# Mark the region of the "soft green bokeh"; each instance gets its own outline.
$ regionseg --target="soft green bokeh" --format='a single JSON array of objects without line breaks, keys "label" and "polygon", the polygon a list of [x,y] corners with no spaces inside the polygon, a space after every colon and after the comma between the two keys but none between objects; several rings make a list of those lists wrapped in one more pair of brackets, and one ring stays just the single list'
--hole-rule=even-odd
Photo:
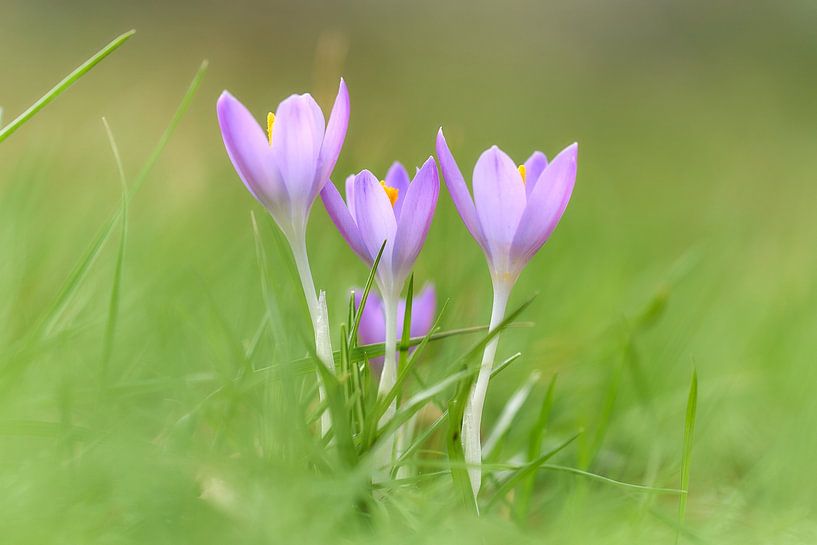
[{"label": "soft green bokeh", "polygon": [[[534,148],[551,155],[575,140],[581,145],[576,191],[561,226],[521,277],[511,304],[539,295],[524,317],[536,326],[503,335],[500,355],[525,354],[490,388],[486,419],[491,426],[509,395],[536,368],[543,376],[505,445],[505,458],[524,443],[552,374],[559,373],[549,439],[555,443],[584,428],[582,439],[553,461],[635,484],[679,486],[685,401],[693,366],[699,373],[699,395],[685,543],[814,543],[817,539],[817,433],[817,280],[816,157],[817,10],[811,2],[505,2],[206,3],[30,2],[4,0],[0,22],[0,101],[6,122],[114,36],[134,26],[137,36],[0,146],[0,542],[5,543],[511,543],[674,543],[678,498],[640,493],[562,473],[541,471],[529,522],[519,525],[502,509],[477,521],[453,508],[448,488],[406,488],[364,528],[355,514],[356,474],[317,476],[298,461],[314,443],[304,432],[290,379],[237,385],[233,382],[265,310],[250,219],[254,210],[268,250],[275,302],[284,316],[274,335],[266,330],[253,366],[303,356],[309,328],[270,221],[242,186],[223,151],[215,117],[215,99],[227,87],[261,118],[289,93],[312,91],[327,111],[341,73],[350,85],[353,121],[334,179],[365,167],[382,174],[395,158],[411,168],[429,156],[440,124],[466,173],[484,148],[496,143],[521,163]],[[100,395],[103,343],[119,233],[111,237],[80,288],[47,334],[31,336],[80,256],[119,204],[119,178],[100,117],[108,118],[132,182],[165,126],[202,58],[211,64],[195,102],[130,209],[120,312],[109,367],[112,394]],[[450,305],[444,328],[483,324],[488,318],[491,292],[483,258],[444,192],[430,235],[416,267],[417,282],[434,281]],[[365,281],[365,271],[316,205],[308,240],[317,285],[326,289],[335,325],[344,319],[346,290]],[[427,355],[427,367],[443,366],[473,342],[465,337],[436,344]]]}]

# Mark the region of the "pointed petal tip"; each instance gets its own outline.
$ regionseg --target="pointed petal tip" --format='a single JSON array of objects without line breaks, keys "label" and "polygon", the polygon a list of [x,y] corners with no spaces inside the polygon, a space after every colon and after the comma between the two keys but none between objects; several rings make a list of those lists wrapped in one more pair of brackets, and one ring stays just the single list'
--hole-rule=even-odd
[{"label": "pointed petal tip", "polygon": [[217,100],[217,109],[220,111],[225,108],[228,108],[231,104],[240,103],[228,90],[223,90],[218,99]]},{"label": "pointed petal tip", "polygon": [[554,161],[560,157],[568,158],[575,162],[577,161],[578,149],[578,143],[574,142],[565,148],[555,157],[554,156]]},{"label": "pointed petal tip", "polygon": [[422,170],[427,168],[431,168],[433,167],[436,171],[436,161],[433,155],[430,155],[424,162],[422,166],[421,166],[419,170]]},{"label": "pointed petal tip", "polygon": [[447,143],[444,134],[442,126],[438,129],[438,130],[436,138],[436,146],[439,154],[439,150],[440,146],[445,146],[447,149]]},{"label": "pointed petal tip", "polygon": [[378,182],[377,178],[371,171],[367,169],[363,169],[354,175],[354,183],[356,184],[365,179],[372,179],[376,182]]}]

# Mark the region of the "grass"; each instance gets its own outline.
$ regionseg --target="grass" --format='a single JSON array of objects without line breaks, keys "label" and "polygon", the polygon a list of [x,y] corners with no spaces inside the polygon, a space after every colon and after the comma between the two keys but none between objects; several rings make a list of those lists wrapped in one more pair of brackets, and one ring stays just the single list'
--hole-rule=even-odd
[{"label": "grass", "polygon": [[[423,2],[396,15],[382,6],[290,7],[287,24],[273,34],[250,23],[281,15],[273,5],[248,13],[201,7],[194,26],[183,12],[127,11],[138,36],[0,144],[0,526],[5,543],[674,543],[813,543],[817,537],[813,433],[817,311],[813,171],[810,67],[817,53],[805,7],[757,4],[751,13],[675,7],[614,13],[600,4],[560,9],[513,2],[516,12],[472,5],[469,25],[443,5],[430,18]],[[309,324],[286,250],[271,221],[242,187],[223,152],[214,119],[214,101],[223,87],[235,92],[259,117],[290,92],[312,90],[326,107],[341,70],[350,86],[354,117],[334,181],[363,166],[382,173],[396,157],[410,168],[428,157],[440,123],[465,173],[486,146],[496,142],[520,161],[536,146],[550,155],[573,139],[580,142],[579,184],[564,221],[521,277],[508,308],[517,308],[538,293],[500,339],[498,368],[489,389],[484,438],[498,425],[478,518],[473,516],[455,435],[460,417],[456,393],[465,390],[490,310],[490,286],[482,257],[443,192],[429,239],[414,272],[415,284],[435,281],[444,313],[420,351],[403,350],[402,405],[434,402],[415,417],[424,429],[401,460],[407,471],[372,486],[366,461],[377,432],[355,439],[382,407],[354,394],[370,378],[361,362],[383,348],[355,346],[347,289],[365,284],[369,272],[345,246],[317,204],[311,215],[309,249],[317,285],[327,291],[337,363],[346,370],[329,405],[316,404]],[[3,31],[4,115],[20,110],[120,22],[100,13],[58,12],[61,24],[34,33],[25,23],[43,15],[18,5],[6,17],[18,25]],[[330,447],[315,436],[317,414],[326,407],[349,426]],[[294,32],[326,25],[341,34]],[[405,39],[409,31],[434,35],[434,40]],[[188,82],[200,57],[212,62]],[[22,62],[42,69],[27,76]]]}]

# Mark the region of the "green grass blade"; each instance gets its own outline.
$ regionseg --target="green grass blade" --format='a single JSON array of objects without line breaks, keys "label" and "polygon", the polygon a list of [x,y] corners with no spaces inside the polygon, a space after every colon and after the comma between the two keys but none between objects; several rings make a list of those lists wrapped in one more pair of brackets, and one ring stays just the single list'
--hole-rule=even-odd
[{"label": "green grass blade", "polygon": [[151,152],[146,161],[134,180],[130,195],[131,199],[136,194],[149,175],[184,116],[187,112],[200,86],[207,71],[209,62],[204,59],[199,66],[187,89],[169,122],[156,145]]},{"label": "green grass blade", "polygon": [[378,267],[387,242],[384,241],[380,248],[371,268],[364,289],[361,299],[360,305],[356,312],[354,323],[349,333],[351,339],[356,339],[363,311],[370,291],[373,285]]},{"label": "green grass blade", "polygon": [[[415,438],[413,442],[401,455],[394,464],[393,475],[396,475],[398,467],[407,463],[407,461],[422,445],[433,433],[437,431],[448,418],[450,410],[446,409],[442,413],[429,427],[425,429]],[[519,358],[522,353],[517,353],[504,361],[493,370],[490,379],[493,379],[500,370]]]},{"label": "green grass blade", "polygon": [[598,474],[572,467],[549,464],[544,464],[539,467],[544,470],[556,471],[569,473],[589,478],[600,482],[643,493],[674,495],[685,496],[684,491],[679,489],[647,486],[620,481]]},{"label": "green grass blade", "polygon": [[0,143],[7,138],[47,105],[54,100],[100,62],[122,45],[135,34],[135,30],[130,30],[116,38],[73,71],[10,123],[0,129]]},{"label": "green grass blade", "polygon": [[[683,526],[685,520],[689,486],[691,458],[693,443],[693,439],[697,408],[697,395],[698,387],[697,372],[693,370],[688,397],[685,419],[683,449],[681,475],[681,490],[683,491],[679,499],[679,505],[678,516],[679,526]],[[681,532],[676,532],[676,543],[679,543]]]},{"label": "green grass blade", "polygon": [[567,447],[583,433],[580,431],[556,447],[532,461],[524,465],[502,483],[493,495],[487,504],[486,509],[490,509],[499,501],[504,498],[506,494],[522,481],[534,473],[548,460]]},{"label": "green grass blade", "polygon": [[403,324],[400,347],[399,348],[399,359],[398,368],[402,368],[406,364],[406,360],[408,356],[408,342],[410,338],[412,309],[414,293],[414,273],[410,275],[405,302],[406,300],[404,311]]},{"label": "green grass blade", "polygon": [[[56,325],[80,287],[121,217],[121,206],[102,226],[97,234],[69,274],[51,305],[43,312],[31,328],[18,343],[20,348],[12,347],[10,360],[0,371],[0,388],[7,388],[12,382],[11,377],[21,372],[29,361],[22,352],[30,351],[37,341],[42,341],[55,335]],[[156,161],[161,154],[173,133],[189,107],[206,71],[207,65],[206,60],[200,66],[168,125],[148,158],[130,191],[129,199],[131,199],[147,177]]]},{"label": "green grass blade", "polygon": [[[52,305],[41,320],[40,333],[50,334],[60,317],[96,259],[105,243],[111,235],[116,224],[121,218],[121,207],[103,226],[84,254],[70,274]],[[133,197],[147,177],[188,108],[200,84],[206,70],[207,64],[205,60],[199,68],[169,123],[137,177],[129,194],[129,200]]]},{"label": "green grass blade", "polygon": [[[400,369],[394,385],[378,402],[375,414],[377,422],[385,414],[394,399],[396,399],[406,379],[413,369],[423,349],[428,343],[432,334],[439,325],[447,307],[447,304],[443,306],[434,323],[418,345],[415,351],[404,365]],[[408,351],[408,342],[402,344]],[[406,333],[404,331],[404,339]]]},{"label": "green grass blade", "polygon": [[490,458],[495,449],[499,446],[506,433],[510,428],[529,395],[535,384],[539,380],[540,376],[539,371],[533,371],[528,378],[510,397],[506,403],[493,429],[483,443],[483,459]]},{"label": "green grass blade", "polygon": [[[530,431],[528,446],[527,458],[529,461],[535,459],[541,455],[541,446],[547,430],[552,409],[557,375],[553,375],[551,379],[536,421]],[[528,479],[524,481],[520,487],[518,499],[515,503],[515,514],[518,521],[522,521],[526,520],[535,482],[535,475],[531,475]]]},{"label": "green grass blade", "polygon": [[118,146],[107,120],[103,116],[103,122],[116,164],[120,180],[122,192],[120,213],[121,221],[121,227],[119,247],[117,253],[114,275],[109,303],[108,314],[103,343],[101,366],[101,383],[107,387],[109,375],[109,365],[112,352],[114,337],[117,323],[123,272],[128,229],[128,186]]}]

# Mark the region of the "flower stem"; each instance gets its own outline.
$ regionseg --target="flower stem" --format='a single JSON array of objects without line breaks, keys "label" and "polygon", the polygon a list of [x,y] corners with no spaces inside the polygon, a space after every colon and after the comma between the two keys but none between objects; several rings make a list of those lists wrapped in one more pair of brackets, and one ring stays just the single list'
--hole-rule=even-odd
[{"label": "flower stem", "polygon": [[[395,386],[397,375],[397,333],[396,329],[397,311],[397,302],[398,296],[387,294],[384,289],[381,293],[383,300],[383,306],[385,314],[385,348],[384,361],[378,389],[379,398],[385,396]],[[385,466],[390,465],[396,446],[396,435],[389,446],[382,449],[376,456],[380,465]],[[397,402],[395,398],[391,403],[381,418],[379,425],[385,425],[396,413]]]},{"label": "flower stem", "polygon": [[[489,381],[495,358],[499,337],[498,335],[493,337],[485,347],[479,372],[464,412],[462,431],[462,437],[465,461],[470,466],[468,471],[473,493],[476,498],[480,489],[481,481],[482,448],[480,439],[481,419]],[[503,319],[512,286],[511,284],[494,281],[492,312],[488,331],[493,331]]]},{"label": "flower stem", "polygon": [[[316,354],[319,359],[330,371],[334,371],[334,364],[331,345],[331,337],[324,295],[322,291],[320,301],[316,291],[308,259],[305,236],[305,231],[292,236],[290,242],[296,266],[302,286],[314,332]],[[321,416],[321,435],[325,436],[331,427],[331,415],[327,409]],[[326,393],[319,374],[318,376],[319,392],[321,402],[325,400]]]}]

